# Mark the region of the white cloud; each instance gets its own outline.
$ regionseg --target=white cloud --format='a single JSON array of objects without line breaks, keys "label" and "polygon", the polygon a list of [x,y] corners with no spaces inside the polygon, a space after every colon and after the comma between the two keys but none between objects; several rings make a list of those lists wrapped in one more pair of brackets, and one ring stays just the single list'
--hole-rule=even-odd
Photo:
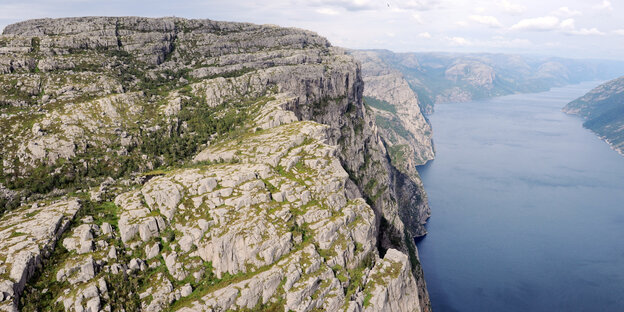
[{"label": "white cloud", "polygon": [[603,10],[607,10],[612,11],[613,9],[611,2],[608,0],[603,0],[603,2],[599,5],[593,7],[596,9]]},{"label": "white cloud", "polygon": [[525,12],[526,11],[526,7],[518,4],[513,3],[507,0],[503,0],[500,4],[504,11],[510,14],[521,14]]},{"label": "white cloud", "polygon": [[605,33],[600,31],[596,28],[592,28],[590,29],[586,28],[582,28],[579,30],[574,30],[567,32],[568,34],[575,35],[581,35],[585,36],[592,35],[596,35],[601,36],[605,35]]},{"label": "white cloud", "polygon": [[316,10],[317,13],[325,15],[337,15],[340,13],[336,10],[331,8],[321,8]]},{"label": "white cloud", "polygon": [[562,21],[559,26],[563,30],[573,30],[576,28],[575,25],[575,20],[571,18],[569,18],[567,19]]},{"label": "white cloud", "polygon": [[618,30],[613,30],[612,33],[618,35],[624,36],[624,29],[616,29]]},{"label": "white cloud", "polygon": [[503,26],[498,20],[496,17],[492,16],[474,15],[470,15],[470,19],[478,23],[494,28],[499,28]]},{"label": "white cloud", "polygon": [[471,45],[471,42],[468,40],[462,37],[448,37],[447,40],[450,41],[451,44],[457,46],[466,46]]},{"label": "white cloud", "polygon": [[605,33],[600,31],[596,28],[586,28],[576,29],[575,20],[571,18],[566,19],[560,22],[557,17],[549,16],[541,17],[522,20],[510,28],[513,30],[542,31],[554,31],[558,30],[569,35],[581,35],[585,36],[596,35],[605,35]]},{"label": "white cloud", "polygon": [[393,32],[389,32],[385,34],[387,35],[387,36],[392,38],[396,37],[396,34]]},{"label": "white cloud", "polygon": [[552,16],[543,16],[545,17],[530,18],[521,20],[517,23],[510,27],[513,30],[539,31],[545,31],[554,30],[559,27],[559,18]]},{"label": "white cloud", "polygon": [[462,27],[467,27],[468,25],[468,23],[464,21],[459,21],[455,22],[456,25]]},{"label": "white cloud", "polygon": [[423,38],[424,38],[428,39],[432,37],[430,33],[428,32],[421,32],[423,33],[419,33],[418,36],[418,37]]},{"label": "white cloud", "polygon": [[581,14],[583,13],[577,10],[573,10],[569,8],[566,6],[562,7],[561,7],[555,11],[553,13],[558,16],[563,17],[571,17],[583,15]]}]

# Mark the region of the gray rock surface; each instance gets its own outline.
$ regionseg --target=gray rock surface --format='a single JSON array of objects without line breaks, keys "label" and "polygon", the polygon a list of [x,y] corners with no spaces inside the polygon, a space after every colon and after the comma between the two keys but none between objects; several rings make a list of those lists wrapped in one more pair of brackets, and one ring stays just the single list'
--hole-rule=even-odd
[{"label": "gray rock surface", "polygon": [[[374,281],[375,309],[395,308],[399,311],[429,310],[428,300],[421,269],[406,265],[408,257],[417,257],[411,237],[422,230],[427,201],[418,192],[418,182],[393,166],[373,112],[363,105],[362,94],[365,89],[360,65],[342,49],[331,47],[325,38],[304,30],[247,24],[173,18],[96,17],[34,20],[8,26],[1,38],[8,43],[0,59],[15,59],[0,78],[19,78],[22,84],[11,88],[20,97],[2,98],[13,109],[29,106],[42,108],[3,114],[0,130],[16,134],[3,140],[3,173],[19,181],[34,167],[48,168],[63,177],[85,173],[84,180],[100,188],[78,190],[86,202],[85,217],[74,225],[61,243],[68,252],[41,275],[55,274],[52,298],[70,311],[126,309],[157,311],[165,309],[188,311],[267,308],[303,311],[369,307],[364,302],[374,269],[401,266],[398,276]],[[188,115],[202,115],[204,108],[213,113],[206,123],[210,126],[249,114],[238,123],[205,136]],[[194,155],[170,160],[157,141],[172,139],[170,149],[189,146]],[[412,131],[424,134],[425,127],[417,120]],[[203,138],[201,144],[192,145],[195,138]],[[105,182],[107,175],[121,178]],[[190,145],[172,145],[181,140]]]},{"label": "gray rock surface", "polygon": [[5,214],[0,220],[0,291],[2,299],[0,302],[5,310],[17,310],[16,303],[28,280],[35,272],[36,268],[41,265],[43,258],[48,257],[53,249],[57,240],[66,229],[80,207],[80,203],[75,198],[48,204],[35,204],[29,207],[23,206],[14,211]]},{"label": "gray rock surface", "polygon": [[380,128],[381,133],[387,145],[397,147],[405,146],[409,149],[406,154],[412,156],[402,158],[394,163],[397,167],[407,173],[416,174],[415,166],[421,165],[434,158],[431,127],[423,116],[418,97],[409,85],[400,72],[387,64],[373,51],[352,51],[351,54],[362,63],[362,77],[365,84],[364,95],[390,104],[394,111],[374,109],[375,115],[391,120],[395,119],[409,134],[398,133],[392,128]]},{"label": "gray rock surface", "polygon": [[102,278],[96,281],[95,280],[85,285],[75,287],[74,292],[64,295],[57,299],[57,302],[61,302],[66,311],[81,311],[86,312],[111,311],[111,310],[109,305],[102,306],[104,300],[110,300],[106,283],[104,279]]},{"label": "gray rock surface", "polygon": [[89,224],[82,224],[73,230],[73,235],[70,237],[64,239],[62,243],[67,250],[76,252],[80,254],[88,253],[94,251],[95,246],[93,240],[93,225]]},{"label": "gray rock surface", "polygon": [[97,268],[97,265],[94,260],[91,256],[80,259],[81,260],[76,261],[71,261],[65,264],[64,268],[59,270],[56,275],[56,281],[67,281],[71,284],[83,283],[88,281],[95,277]]},{"label": "gray rock surface", "polygon": [[381,262],[377,263],[370,272],[365,286],[365,294],[367,290],[370,295],[369,305],[364,304],[363,311],[417,311],[418,304],[417,299],[410,294],[417,292],[417,286],[415,282],[408,278],[404,278],[411,274],[409,259],[406,255],[394,249],[389,249]]}]

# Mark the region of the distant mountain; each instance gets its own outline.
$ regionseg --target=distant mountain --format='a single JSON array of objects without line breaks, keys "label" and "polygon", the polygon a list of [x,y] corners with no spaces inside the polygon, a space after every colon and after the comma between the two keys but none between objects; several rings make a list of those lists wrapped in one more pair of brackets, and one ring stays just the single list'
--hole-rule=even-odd
[{"label": "distant mountain", "polygon": [[563,109],[564,112],[581,116],[587,121],[582,126],[593,131],[611,145],[615,150],[624,155],[624,76],[605,83],[595,88],[583,96],[566,105]]},{"label": "distant mountain", "polygon": [[512,94],[546,91],[553,87],[585,81],[610,79],[624,73],[624,62],[599,60],[579,60],[549,57],[539,57],[501,54],[465,54],[443,53],[396,53],[386,50],[370,50],[368,54],[373,53],[385,63],[401,72],[418,97],[423,112],[432,114],[434,103],[463,102],[472,100]]}]

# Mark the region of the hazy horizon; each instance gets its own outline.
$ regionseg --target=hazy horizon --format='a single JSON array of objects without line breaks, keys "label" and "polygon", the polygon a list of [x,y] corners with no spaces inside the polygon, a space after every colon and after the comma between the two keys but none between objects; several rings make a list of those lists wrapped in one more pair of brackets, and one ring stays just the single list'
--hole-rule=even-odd
[{"label": "hazy horizon", "polygon": [[624,25],[618,18],[624,11],[624,7],[607,0],[585,1],[580,0],[539,2],[535,0],[524,1],[514,0],[495,1],[491,0],[410,0],[406,1],[342,0],[335,1],[323,0],[276,0],[259,3],[250,0],[234,1],[209,1],[185,0],[174,3],[159,0],[155,1],[47,0],[35,0],[26,2],[15,0],[4,0],[0,7],[0,28],[16,22],[35,18],[85,16],[137,16],[156,17],[171,16],[276,25],[308,29],[328,38],[333,45],[353,49],[385,49],[397,52],[472,53],[497,53],[570,58],[624,60]]}]

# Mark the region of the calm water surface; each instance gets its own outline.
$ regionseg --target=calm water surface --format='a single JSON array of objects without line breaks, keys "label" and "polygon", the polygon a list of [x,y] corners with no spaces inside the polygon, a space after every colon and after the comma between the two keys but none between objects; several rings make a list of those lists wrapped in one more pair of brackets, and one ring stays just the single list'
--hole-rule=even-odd
[{"label": "calm water surface", "polygon": [[583,128],[581,119],[561,113],[561,107],[600,83],[594,82],[555,89],[545,93],[516,95],[469,103],[438,105],[430,119],[434,129],[436,159],[419,169],[429,198],[432,214],[427,227],[429,232],[418,244],[434,312],[449,311],[624,311],[624,159],[596,136]]}]

